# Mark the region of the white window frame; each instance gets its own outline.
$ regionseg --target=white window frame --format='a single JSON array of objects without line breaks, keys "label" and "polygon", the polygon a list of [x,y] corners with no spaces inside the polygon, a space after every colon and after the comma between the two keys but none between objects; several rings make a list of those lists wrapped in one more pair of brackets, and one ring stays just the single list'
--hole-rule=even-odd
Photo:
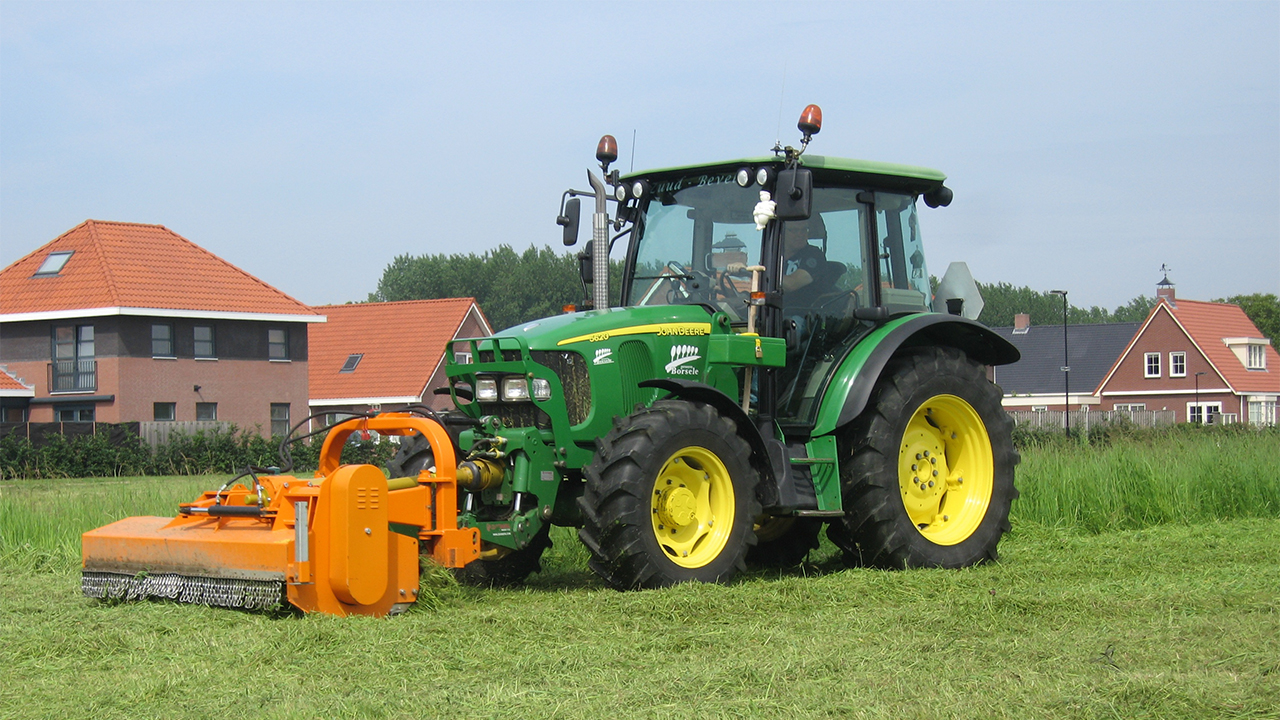
[{"label": "white window frame", "polygon": [[1277,400],[1263,400],[1261,401],[1248,401],[1246,411],[1249,425],[1268,426],[1276,425],[1277,405]]},{"label": "white window frame", "polygon": [[1248,344],[1247,351],[1246,369],[1251,370],[1266,370],[1266,355],[1265,350],[1266,346],[1261,344]]},{"label": "white window frame", "polygon": [[1048,405],[1036,405],[1031,407],[1032,412],[1043,413],[1048,411]]},{"label": "white window frame", "polygon": [[[1222,405],[1221,401],[1208,401],[1199,403],[1193,402],[1187,402],[1186,418],[1188,423],[1213,424],[1213,416],[1222,414]],[[1201,418],[1198,422],[1194,416]]]},{"label": "white window frame", "polygon": [[[1144,354],[1144,378],[1161,378],[1161,353],[1157,352],[1149,352]],[[1152,370],[1154,364],[1154,374]]]},{"label": "white window frame", "polygon": [[1118,403],[1113,406],[1115,411],[1133,412],[1144,411],[1146,410],[1145,403]]},{"label": "white window frame", "polygon": [[1170,377],[1186,377],[1186,352],[1170,352],[1169,357]]}]

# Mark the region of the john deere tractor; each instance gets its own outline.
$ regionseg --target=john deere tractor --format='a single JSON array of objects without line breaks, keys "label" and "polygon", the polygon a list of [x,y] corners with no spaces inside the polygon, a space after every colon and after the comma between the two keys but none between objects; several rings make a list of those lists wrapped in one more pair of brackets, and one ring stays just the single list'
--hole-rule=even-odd
[{"label": "john deere tractor", "polygon": [[[592,190],[565,192],[559,219],[568,246],[577,242],[581,197],[593,198],[592,241],[580,255],[587,308],[509,328],[491,337],[453,341],[446,370],[455,409],[439,417],[457,444],[458,527],[479,529],[479,557],[458,570],[464,579],[487,584],[514,584],[538,569],[553,525],[577,527],[594,572],[618,589],[661,587],[688,581],[724,583],[750,564],[797,565],[815,547],[823,524],[849,565],[958,568],[993,559],[1008,522],[1017,458],[999,389],[988,380],[985,367],[1016,362],[1017,350],[974,320],[981,302],[963,264],[954,264],[935,292],[929,286],[917,208],[947,206],[953,197],[943,174],[931,169],[803,154],[821,125],[821,111],[811,104],[800,117],[801,148],[775,146],[770,156],[625,174],[609,168],[617,157],[616,141],[605,135],[596,152],[603,173],[587,172]],[[436,464],[430,443],[420,436],[405,442],[389,468],[393,477],[414,476]],[[626,250],[619,307],[610,307],[609,257]]]}]

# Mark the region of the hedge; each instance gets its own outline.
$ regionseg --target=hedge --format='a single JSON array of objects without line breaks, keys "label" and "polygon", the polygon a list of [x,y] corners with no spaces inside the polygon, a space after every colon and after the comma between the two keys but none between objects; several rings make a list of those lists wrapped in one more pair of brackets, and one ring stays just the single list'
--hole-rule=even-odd
[{"label": "hedge", "polygon": [[[236,473],[251,465],[266,467],[281,465],[278,439],[267,439],[252,431],[242,431],[233,427],[228,431],[201,431],[190,434],[175,433],[167,443],[153,450],[130,430],[120,433],[120,427],[99,424],[94,432],[77,435],[47,434],[37,442],[17,434],[0,436],[0,479],[133,476],[148,475],[188,475]],[[350,442],[344,447],[343,460],[349,463],[367,463],[381,467],[391,458],[398,446],[384,439]],[[295,473],[314,472],[322,443],[318,437],[313,443],[295,442],[290,447]]]}]

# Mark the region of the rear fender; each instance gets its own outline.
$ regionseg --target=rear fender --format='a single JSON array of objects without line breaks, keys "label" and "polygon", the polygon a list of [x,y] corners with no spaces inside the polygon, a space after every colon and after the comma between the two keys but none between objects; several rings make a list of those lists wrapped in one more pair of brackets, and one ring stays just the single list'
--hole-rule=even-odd
[{"label": "rear fender", "polygon": [[938,313],[914,314],[893,320],[871,332],[847,355],[828,383],[812,434],[813,438],[827,434],[849,423],[863,412],[875,385],[888,362],[896,355],[916,347],[952,347],[960,350],[978,362],[990,365],[1002,365],[1017,362],[1021,354],[1012,344],[980,323],[957,316]]}]

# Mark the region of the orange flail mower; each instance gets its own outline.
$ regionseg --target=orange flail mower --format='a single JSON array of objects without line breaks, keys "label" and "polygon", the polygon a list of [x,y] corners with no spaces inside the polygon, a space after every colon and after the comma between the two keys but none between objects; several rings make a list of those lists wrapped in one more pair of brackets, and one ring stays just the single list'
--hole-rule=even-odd
[{"label": "orange flail mower", "polygon": [[[83,592],[90,597],[109,599],[167,598],[180,601],[250,609],[281,608],[285,602],[305,612],[383,616],[405,610],[417,599],[420,553],[446,567],[459,568],[480,557],[479,530],[457,527],[456,457],[449,436],[438,422],[406,413],[385,413],[372,418],[353,419],[331,427],[322,447],[319,468],[312,479],[281,475],[253,475],[252,488],[241,483],[204,493],[197,501],[180,505],[178,517],[129,517],[82,535]],[[415,477],[389,479],[374,465],[340,465],[341,451],[352,432],[371,429],[382,434],[404,436],[420,433],[430,442],[436,463]]]}]

